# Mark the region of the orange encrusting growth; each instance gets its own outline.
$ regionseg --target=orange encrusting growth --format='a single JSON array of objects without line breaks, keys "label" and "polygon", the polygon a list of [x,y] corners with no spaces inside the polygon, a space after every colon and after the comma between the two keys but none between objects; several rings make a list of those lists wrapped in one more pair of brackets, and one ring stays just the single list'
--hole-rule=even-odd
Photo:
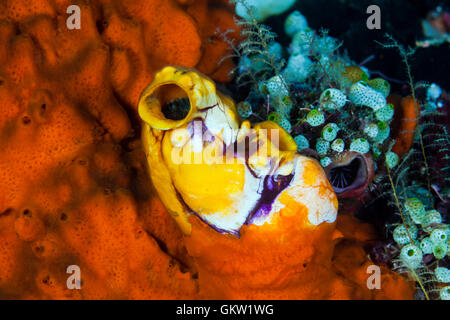
[{"label": "orange encrusting growth", "polygon": [[[353,216],[342,214],[338,218],[337,223],[322,223],[316,226],[311,223],[309,211],[315,208],[308,203],[302,202],[302,195],[293,194],[294,189],[302,193],[301,184],[280,194],[279,199],[281,206],[264,225],[244,225],[241,230],[239,239],[233,236],[219,234],[195,217],[189,219],[192,225],[191,235],[185,239],[188,253],[193,257],[199,280],[199,297],[204,299],[412,299],[414,287],[400,276],[392,272],[386,266],[381,266],[381,289],[371,290],[366,286],[369,275],[367,270],[373,263],[368,259],[363,247],[376,239],[376,235],[370,226],[357,221]],[[329,183],[319,184],[323,175],[318,164],[311,160],[306,160],[303,176],[304,186],[316,186],[321,189],[330,188]],[[334,193],[330,194],[323,190],[337,208],[337,200]],[[308,201],[318,201],[311,197]]]}]

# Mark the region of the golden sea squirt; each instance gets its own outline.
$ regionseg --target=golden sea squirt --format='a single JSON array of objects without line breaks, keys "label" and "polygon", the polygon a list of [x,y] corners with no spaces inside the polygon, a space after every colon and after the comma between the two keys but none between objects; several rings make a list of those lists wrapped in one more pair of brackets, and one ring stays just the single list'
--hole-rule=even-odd
[{"label": "golden sea squirt", "polygon": [[[191,225],[188,218],[192,213],[221,233],[238,234],[243,225],[269,223],[285,204],[287,200],[303,203],[307,207],[306,217],[311,225],[318,225],[323,222],[334,222],[337,214],[337,199],[323,171],[316,161],[296,154],[297,147],[292,137],[274,122],[268,121],[257,124],[252,128],[248,121],[240,122],[233,101],[216,90],[215,84],[207,77],[193,70],[169,66],[157,73],[152,83],[144,90],[139,103],[139,113],[144,122],[143,131],[143,142],[152,180],[162,201],[185,234],[191,234]],[[182,119],[167,118],[167,109],[184,103],[188,107]]]}]

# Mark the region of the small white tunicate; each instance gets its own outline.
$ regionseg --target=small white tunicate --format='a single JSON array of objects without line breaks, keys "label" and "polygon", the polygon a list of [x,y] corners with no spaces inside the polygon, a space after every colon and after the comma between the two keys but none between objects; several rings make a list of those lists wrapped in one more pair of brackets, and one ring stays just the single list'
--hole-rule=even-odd
[{"label": "small white tunicate", "polygon": [[438,85],[433,83],[433,84],[430,85],[427,90],[427,99],[430,100],[434,101],[438,99],[441,95],[442,94],[442,90]]}]

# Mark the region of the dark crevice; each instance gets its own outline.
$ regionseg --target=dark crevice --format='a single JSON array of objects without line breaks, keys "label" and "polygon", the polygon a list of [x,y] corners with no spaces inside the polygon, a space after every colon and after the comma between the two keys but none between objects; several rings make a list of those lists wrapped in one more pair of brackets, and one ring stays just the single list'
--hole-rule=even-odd
[{"label": "dark crevice", "polygon": [[27,125],[31,123],[31,118],[28,116],[24,116],[22,119],[23,124]]},{"label": "dark crevice", "polygon": [[288,187],[292,180],[294,176],[293,172],[292,174],[284,176],[280,175],[269,175],[265,177],[262,191],[259,199],[254,208],[250,213],[247,219],[246,224],[251,224],[255,219],[263,217],[268,215],[272,209],[272,205],[276,198],[284,189]]},{"label": "dark crevice", "polygon": [[101,20],[97,20],[99,21],[96,21],[96,27],[98,31],[99,34],[101,35],[103,33],[107,26],[108,25],[106,21]]}]

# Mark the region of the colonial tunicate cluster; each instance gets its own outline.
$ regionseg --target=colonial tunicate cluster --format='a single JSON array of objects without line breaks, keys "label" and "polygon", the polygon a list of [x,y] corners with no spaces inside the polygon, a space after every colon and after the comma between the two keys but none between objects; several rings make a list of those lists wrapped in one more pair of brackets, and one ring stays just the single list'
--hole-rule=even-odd
[{"label": "colonial tunicate cluster", "polygon": [[[401,248],[401,252],[399,257],[403,264],[409,268],[414,269],[425,267],[424,262],[425,256],[429,256],[438,261],[445,259],[448,255],[450,229],[449,225],[442,223],[442,217],[438,211],[433,209],[427,211],[425,206],[421,200],[417,198],[407,198],[403,207],[405,223],[397,226],[393,231],[393,239]],[[436,281],[443,283],[449,283],[450,279],[450,271],[445,267],[443,267],[436,263],[434,269]],[[441,299],[448,298],[446,290],[441,292]]]},{"label": "colonial tunicate cluster", "polygon": [[295,2],[295,0],[244,0],[242,1],[238,1],[236,5],[236,14],[243,18],[248,19],[250,18],[250,14],[259,22],[263,21],[267,18],[271,16],[280,14],[284,12],[290,8]]}]

